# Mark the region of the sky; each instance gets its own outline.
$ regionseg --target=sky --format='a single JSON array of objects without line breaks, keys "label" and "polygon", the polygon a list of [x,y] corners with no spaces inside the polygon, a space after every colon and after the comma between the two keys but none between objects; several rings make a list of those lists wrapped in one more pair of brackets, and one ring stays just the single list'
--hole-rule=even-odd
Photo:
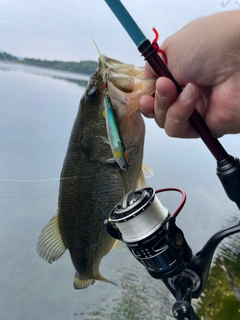
[{"label": "sky", "polygon": [[[0,0],[0,49],[17,56],[53,60],[73,61],[90,60],[98,60],[98,54],[91,39],[94,39],[102,53],[112,58],[128,63],[132,63],[136,65],[144,65],[143,60],[135,45],[109,8],[104,0]],[[236,0],[205,0],[122,0],[122,2],[147,38],[152,41],[154,37],[152,30],[153,26],[158,30],[160,37],[159,44],[166,38],[194,19],[227,10],[239,10],[239,6]]]}]

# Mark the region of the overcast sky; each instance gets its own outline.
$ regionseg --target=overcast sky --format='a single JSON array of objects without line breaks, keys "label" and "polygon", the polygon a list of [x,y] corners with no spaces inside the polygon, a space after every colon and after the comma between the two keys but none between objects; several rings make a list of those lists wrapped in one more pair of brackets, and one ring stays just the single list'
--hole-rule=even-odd
[{"label": "overcast sky", "polygon": [[[101,52],[108,56],[125,62],[143,65],[143,59],[138,52],[134,44],[108,7],[104,0],[0,0],[0,50],[19,56],[53,60],[54,59],[67,61],[96,60],[98,55],[92,41],[93,37]],[[122,0],[122,2],[148,39],[153,40],[152,26],[156,28],[160,35],[159,45],[167,37],[178,30],[190,21],[199,17],[226,10],[239,9],[239,5],[233,0],[224,0],[224,3],[230,2],[224,8],[220,0]]]}]

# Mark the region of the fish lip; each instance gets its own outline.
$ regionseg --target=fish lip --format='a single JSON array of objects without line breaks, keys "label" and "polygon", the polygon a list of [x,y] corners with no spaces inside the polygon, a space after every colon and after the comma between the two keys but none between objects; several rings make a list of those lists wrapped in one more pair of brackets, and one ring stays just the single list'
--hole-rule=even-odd
[{"label": "fish lip", "polygon": [[[115,64],[120,65],[118,64],[122,65],[124,63],[118,60],[114,59],[113,59],[105,55],[102,55],[103,60],[106,68],[110,68],[111,66]],[[100,64],[100,61],[99,62]]]}]

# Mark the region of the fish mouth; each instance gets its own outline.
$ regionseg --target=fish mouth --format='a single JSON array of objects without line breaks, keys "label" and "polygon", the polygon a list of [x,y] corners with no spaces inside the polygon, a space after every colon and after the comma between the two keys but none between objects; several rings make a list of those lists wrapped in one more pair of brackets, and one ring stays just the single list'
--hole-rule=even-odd
[{"label": "fish mouth", "polygon": [[102,55],[103,61],[105,65],[106,69],[107,69],[114,65],[118,65],[123,64],[121,61],[114,59],[111,58],[105,55]]},{"label": "fish mouth", "polygon": [[[134,92],[135,84],[136,71],[136,67],[133,67],[133,65],[126,64],[122,62],[108,57],[103,55],[102,57],[103,59],[107,74],[108,74],[108,80],[112,83],[114,87],[118,89],[124,93],[130,93]],[[137,74],[138,76],[141,71],[142,73],[142,68],[137,68]]]},{"label": "fish mouth", "polygon": [[144,67],[139,67],[132,65],[134,64],[129,64],[121,62],[121,61],[110,58],[104,55],[102,55],[102,56],[104,63],[105,66],[108,71],[112,71],[117,72],[126,76],[131,76],[143,79],[144,78],[143,75]]}]

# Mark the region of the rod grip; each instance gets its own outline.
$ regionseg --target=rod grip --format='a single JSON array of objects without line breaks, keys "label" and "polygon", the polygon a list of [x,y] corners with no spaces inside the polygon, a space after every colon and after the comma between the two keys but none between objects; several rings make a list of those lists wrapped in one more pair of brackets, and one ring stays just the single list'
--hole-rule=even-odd
[{"label": "rod grip", "polygon": [[[211,132],[205,123],[203,119],[196,109],[195,109],[191,116],[189,120],[191,124],[197,132],[203,141],[217,161],[221,161],[227,158],[228,154],[215,136]],[[142,54],[158,77],[164,76],[168,78],[173,81],[177,89],[178,93],[181,93],[182,88],[174,78],[167,67],[162,60],[156,50],[148,39],[141,43],[138,49]]]}]

